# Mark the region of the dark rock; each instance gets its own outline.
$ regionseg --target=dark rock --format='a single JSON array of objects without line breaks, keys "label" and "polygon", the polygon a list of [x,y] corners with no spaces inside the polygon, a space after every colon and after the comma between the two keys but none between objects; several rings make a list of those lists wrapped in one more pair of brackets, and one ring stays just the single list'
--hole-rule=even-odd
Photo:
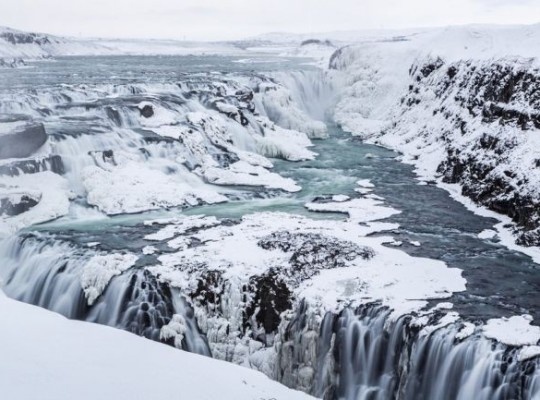
[{"label": "dark rock", "polygon": [[51,39],[47,36],[39,34],[34,33],[12,32],[0,32],[0,37],[6,41],[14,45],[23,44],[33,44],[42,45],[51,43]]},{"label": "dark rock", "polygon": [[292,233],[285,231],[281,231],[272,233],[258,242],[259,246],[266,250],[278,249],[291,254],[289,262],[291,268],[285,268],[281,271],[295,282],[303,281],[317,274],[319,270],[337,268],[346,266],[348,261],[352,261],[358,257],[365,259],[373,257],[374,253],[371,248],[360,246],[348,241],[344,241],[331,237],[318,234],[306,233]]},{"label": "dark rock", "polygon": [[145,105],[141,108],[139,108],[140,114],[142,116],[146,118],[151,118],[154,114],[154,110],[152,106],[153,105],[146,104],[148,105]]},{"label": "dark rock", "polygon": [[[416,88],[420,87],[422,91],[433,91],[441,102],[440,112],[453,122],[454,130],[462,135],[468,135],[471,129],[478,129],[477,124],[468,124],[464,121],[473,117],[485,124],[487,133],[472,136],[478,139],[466,145],[453,143],[452,132],[442,131],[440,137],[446,144],[447,157],[439,166],[438,171],[443,177],[444,182],[461,184],[463,195],[492,210],[509,216],[518,226],[518,244],[540,246],[540,199],[531,197],[526,189],[527,179],[507,160],[512,149],[519,145],[520,139],[514,133],[507,135],[505,129],[527,131],[540,128],[540,69],[527,62],[486,61],[480,62],[461,61],[450,65],[444,74],[432,74],[439,64],[430,62],[425,65],[415,66],[411,69],[411,77],[415,80],[403,102],[413,108],[417,101]],[[443,107],[452,101],[452,111],[445,111]],[[540,161],[534,160],[529,168],[538,168]],[[495,168],[501,165],[506,165],[502,171]]]},{"label": "dark rock", "polygon": [[301,46],[305,46],[313,44],[320,45],[322,45],[330,47],[335,47],[331,41],[327,39],[328,40],[312,39],[308,39],[301,42]]},{"label": "dark rock", "polygon": [[16,128],[11,132],[3,134],[0,134],[0,159],[17,158],[25,158],[30,156],[44,144],[47,140],[47,135],[43,124],[27,124]]},{"label": "dark rock", "polygon": [[106,150],[102,151],[91,151],[88,153],[94,160],[97,166],[102,165],[102,163],[110,164],[116,166],[117,164],[115,159],[113,150]]},{"label": "dark rock", "polygon": [[250,286],[255,294],[252,303],[245,309],[244,325],[246,329],[252,316],[261,328],[262,326],[267,334],[276,331],[281,321],[281,313],[291,308],[292,304],[292,294],[287,285],[278,275],[273,269],[264,275],[253,277],[250,282]]},{"label": "dark rock", "polygon": [[217,308],[221,302],[221,286],[223,283],[222,272],[213,270],[204,271],[198,279],[197,284],[197,288],[191,295],[191,297],[197,300],[201,304],[213,309]]},{"label": "dark rock", "polygon": [[38,204],[40,199],[27,194],[21,194],[23,195],[0,198],[0,215],[11,216],[15,216],[23,213],[29,210]]}]

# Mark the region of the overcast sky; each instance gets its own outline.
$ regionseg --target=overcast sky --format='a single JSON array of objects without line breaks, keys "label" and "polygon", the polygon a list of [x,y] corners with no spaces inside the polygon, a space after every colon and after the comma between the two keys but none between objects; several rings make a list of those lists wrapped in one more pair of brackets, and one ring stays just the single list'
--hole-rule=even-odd
[{"label": "overcast sky", "polygon": [[540,22],[540,0],[219,0],[1,0],[0,25],[20,29],[72,36],[158,38],[172,38],[194,40],[224,40],[242,38],[268,32],[313,32],[383,28],[398,28],[451,25],[473,23],[525,24]]}]

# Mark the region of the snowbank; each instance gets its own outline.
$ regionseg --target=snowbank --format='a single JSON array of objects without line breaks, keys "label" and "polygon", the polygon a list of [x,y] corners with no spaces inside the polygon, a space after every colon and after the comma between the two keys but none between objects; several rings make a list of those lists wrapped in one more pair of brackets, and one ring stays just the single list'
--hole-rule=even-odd
[{"label": "snowbank", "polygon": [[515,316],[508,318],[493,319],[489,320],[483,328],[483,334],[487,337],[512,346],[536,345],[540,340],[540,327],[531,325],[532,321],[532,317],[528,315],[521,316]]},{"label": "snowbank", "polygon": [[250,400],[264,398],[274,398],[278,400],[311,399],[308,395],[292,390],[272,381],[260,373],[230,364],[174,349],[119,330],[93,324],[71,321],[51,312],[8,299],[0,290],[0,317],[3,327],[0,333],[0,351],[2,358],[0,365],[0,384],[4,397],[13,400],[34,400],[37,394],[42,400],[85,400],[106,399],[125,400],[137,398],[206,399]]}]

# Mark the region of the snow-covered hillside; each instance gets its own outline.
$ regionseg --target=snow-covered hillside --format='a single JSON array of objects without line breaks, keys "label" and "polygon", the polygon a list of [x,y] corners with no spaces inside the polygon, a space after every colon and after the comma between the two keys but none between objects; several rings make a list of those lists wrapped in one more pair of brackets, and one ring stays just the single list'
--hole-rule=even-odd
[{"label": "snow-covered hillside", "polygon": [[458,183],[463,186],[463,194],[493,210],[510,216],[520,229],[517,239],[521,245],[540,245],[538,231],[539,223],[540,152],[538,142],[540,131],[538,94],[540,43],[540,25],[509,27],[471,26],[440,29],[404,36],[399,40],[373,41],[341,48],[330,59],[330,68],[345,73],[345,86],[342,97],[335,110],[335,119],[345,129],[368,140],[402,151],[408,160],[414,163],[426,179],[441,177],[445,182]]},{"label": "snow-covered hillside", "polygon": [[10,64],[10,60],[31,60],[62,56],[133,55],[174,55],[197,54],[242,54],[244,50],[232,43],[215,43],[189,42],[174,40],[100,39],[89,39],[69,38],[40,33],[25,32],[3,27],[0,27],[0,59],[4,59],[6,63]]},{"label": "snow-covered hillside", "polygon": [[8,299],[0,290],[0,318],[2,325],[0,336],[0,385],[2,398],[13,400],[30,400],[38,398],[43,400],[100,399],[121,399],[157,398],[203,400],[215,399],[244,400],[274,399],[278,400],[311,399],[308,395],[287,388],[254,371],[167,347],[122,331],[97,325],[71,321],[55,313]]}]

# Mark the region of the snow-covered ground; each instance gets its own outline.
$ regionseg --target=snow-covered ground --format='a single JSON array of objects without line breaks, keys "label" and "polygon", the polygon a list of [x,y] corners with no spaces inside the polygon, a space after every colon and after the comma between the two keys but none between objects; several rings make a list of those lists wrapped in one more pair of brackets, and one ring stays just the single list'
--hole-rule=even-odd
[{"label": "snow-covered ground", "polygon": [[241,400],[274,399],[278,400],[311,399],[308,395],[287,388],[252,370],[182,351],[144,339],[132,334],[108,327],[69,320],[55,313],[9,299],[0,291],[0,318],[2,325],[0,336],[0,376],[1,398],[13,400],[32,400],[37,398],[45,400],[98,399],[121,399],[158,398],[204,400],[218,399]]}]

